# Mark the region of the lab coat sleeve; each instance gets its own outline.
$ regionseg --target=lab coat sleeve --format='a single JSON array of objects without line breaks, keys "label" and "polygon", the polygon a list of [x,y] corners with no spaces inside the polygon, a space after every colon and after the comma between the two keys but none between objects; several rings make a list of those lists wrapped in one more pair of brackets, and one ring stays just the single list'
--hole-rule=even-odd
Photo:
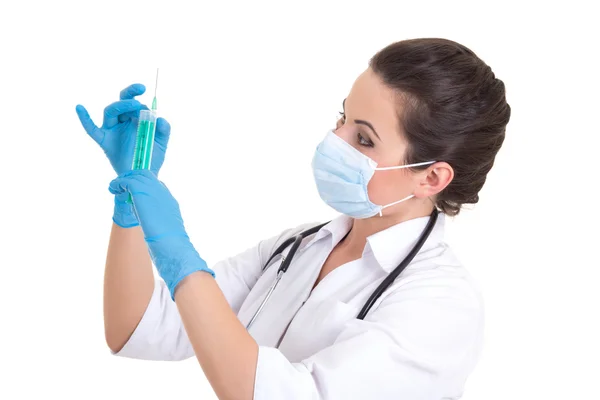
[{"label": "lab coat sleeve", "polygon": [[[183,360],[194,356],[194,351],[187,335],[176,304],[171,298],[168,288],[161,279],[157,279],[151,299],[141,320],[129,339],[121,350],[113,355],[138,359],[166,361],[174,361]],[[286,231],[260,242],[255,246],[244,251],[235,256],[222,260],[211,268],[215,271],[215,278],[226,299],[236,314],[250,291],[262,273],[262,266],[274,250],[284,241],[291,236],[315,224],[306,224]]]},{"label": "lab coat sleeve", "polygon": [[[254,396],[254,400],[281,399],[291,400],[376,399],[438,400],[460,396],[464,382],[475,365],[482,337],[483,313],[480,297],[473,289],[461,282],[454,282],[448,286],[433,286],[423,281],[405,285],[388,296],[362,320],[354,319],[349,322],[333,344],[306,359],[296,363],[289,362],[279,350],[267,347],[259,347]],[[431,282],[437,285],[441,282]]]}]

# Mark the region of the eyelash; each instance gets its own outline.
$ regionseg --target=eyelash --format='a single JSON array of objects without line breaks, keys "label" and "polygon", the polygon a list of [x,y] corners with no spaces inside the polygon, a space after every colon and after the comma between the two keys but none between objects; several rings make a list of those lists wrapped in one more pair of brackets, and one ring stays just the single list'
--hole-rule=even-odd
[{"label": "eyelash", "polygon": [[[357,132],[357,138],[359,145],[360,145],[364,147],[374,147],[374,145],[372,141],[364,136],[359,132]],[[343,112],[339,112],[342,123],[345,123],[345,113]]]}]

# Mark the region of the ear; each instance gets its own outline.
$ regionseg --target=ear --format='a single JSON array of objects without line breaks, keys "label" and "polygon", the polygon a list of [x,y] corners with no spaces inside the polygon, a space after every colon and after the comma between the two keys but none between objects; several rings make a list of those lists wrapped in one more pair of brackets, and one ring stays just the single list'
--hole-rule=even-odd
[{"label": "ear", "polygon": [[453,179],[454,175],[453,169],[447,162],[436,162],[420,173],[417,174],[417,186],[414,192],[415,197],[420,198],[424,198],[431,197],[437,194],[447,187]]}]

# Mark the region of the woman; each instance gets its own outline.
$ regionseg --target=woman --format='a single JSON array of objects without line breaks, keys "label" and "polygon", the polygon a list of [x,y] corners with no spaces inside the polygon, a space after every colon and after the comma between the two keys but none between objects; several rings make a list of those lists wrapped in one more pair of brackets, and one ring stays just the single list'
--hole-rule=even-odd
[{"label": "woman", "polygon": [[[105,278],[105,323],[107,344],[116,355],[151,360],[180,360],[195,356],[220,399],[458,399],[480,353],[483,330],[483,304],[474,283],[443,240],[445,215],[456,216],[463,204],[475,202],[503,142],[510,115],[504,85],[484,62],[466,47],[445,39],[416,39],[394,43],[379,51],[356,81],[344,102],[344,109],[335,129],[328,132],[316,149],[312,164],[317,188],[323,200],[342,215],[299,240],[292,258],[289,242],[280,255],[270,258],[284,242],[314,225],[296,227],[259,242],[257,246],[209,268],[188,239],[176,200],[157,176],[164,159],[170,128],[165,119],[158,119],[152,171],[130,171],[137,112],[144,107],[133,98],[145,91],[141,85],[133,85],[121,92],[121,100],[106,108],[103,126],[97,129],[82,106],[76,108],[84,128],[102,147],[118,175],[109,188],[115,196],[114,223],[108,251]],[[286,256],[294,261],[263,305]],[[405,259],[408,264],[399,276],[390,275]],[[162,279],[155,282],[150,261],[154,263]],[[387,276],[389,285],[372,297]],[[415,246],[426,230],[426,239],[420,248]],[[134,207],[125,200],[132,194]]]}]

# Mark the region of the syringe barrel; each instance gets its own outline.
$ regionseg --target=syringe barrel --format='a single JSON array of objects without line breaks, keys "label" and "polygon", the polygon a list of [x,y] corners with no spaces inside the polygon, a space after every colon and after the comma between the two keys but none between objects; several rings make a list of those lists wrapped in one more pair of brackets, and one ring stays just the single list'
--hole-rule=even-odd
[{"label": "syringe barrel", "polygon": [[157,116],[155,110],[141,110],[139,117],[137,134],[132,165],[132,169],[150,169],[151,164]]}]

